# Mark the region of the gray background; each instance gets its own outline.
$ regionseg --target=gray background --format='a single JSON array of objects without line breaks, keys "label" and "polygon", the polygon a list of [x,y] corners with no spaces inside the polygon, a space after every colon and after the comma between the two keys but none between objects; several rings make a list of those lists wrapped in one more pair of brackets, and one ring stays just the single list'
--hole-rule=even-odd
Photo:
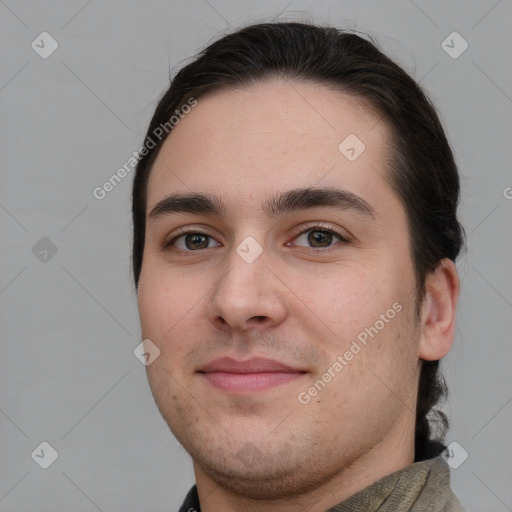
[{"label": "gray background", "polygon": [[[454,350],[443,363],[452,393],[446,409],[453,419],[447,442],[457,441],[469,454],[468,459],[452,472],[453,488],[469,511],[503,512],[512,510],[511,463],[512,402],[510,333],[512,312],[511,229],[512,197],[511,152],[512,102],[510,54],[512,39],[512,9],[511,0],[459,1],[260,1],[195,0],[191,1],[0,1],[0,84],[2,161],[0,199],[2,250],[0,292],[2,356],[0,360],[1,511],[175,511],[194,480],[190,458],[173,438],[155,406],[142,364],[132,354],[140,339],[136,301],[130,274],[130,174],[100,202],[91,195],[94,188],[103,184],[140,146],[158,97],[168,87],[168,71],[222,33],[247,23],[273,20],[310,20],[371,33],[390,56],[404,66],[429,92],[441,114],[461,172],[463,195],[460,213],[468,235],[468,250],[457,265],[463,282]],[[60,454],[46,471],[37,465],[30,454],[45,440]],[[41,58],[30,45],[45,30],[60,44],[48,59]],[[459,58],[450,57],[440,44],[455,30],[470,44]],[[58,250],[43,256],[47,241],[39,242],[47,236]]]}]

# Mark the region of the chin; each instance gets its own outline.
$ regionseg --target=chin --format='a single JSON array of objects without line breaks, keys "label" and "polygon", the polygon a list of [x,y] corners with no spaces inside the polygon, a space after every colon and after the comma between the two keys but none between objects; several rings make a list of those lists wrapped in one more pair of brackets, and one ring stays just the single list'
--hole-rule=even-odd
[{"label": "chin", "polygon": [[263,461],[251,468],[246,467],[238,462],[231,464],[220,465],[219,460],[211,461],[195,461],[213,482],[229,493],[254,500],[275,502],[280,499],[288,499],[294,496],[299,496],[310,490],[314,489],[330,479],[331,474],[318,481],[318,474],[316,479],[312,481],[310,470],[304,470],[308,465],[290,463],[288,468],[281,458],[280,462],[268,460]]}]

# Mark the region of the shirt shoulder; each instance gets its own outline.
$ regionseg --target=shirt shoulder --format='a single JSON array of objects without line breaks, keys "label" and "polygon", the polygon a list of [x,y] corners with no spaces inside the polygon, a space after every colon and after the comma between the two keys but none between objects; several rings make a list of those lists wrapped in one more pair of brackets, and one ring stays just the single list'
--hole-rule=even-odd
[{"label": "shirt shoulder", "polygon": [[199,503],[199,499],[196,485],[194,485],[189,491],[183,503],[178,512],[201,512]]}]

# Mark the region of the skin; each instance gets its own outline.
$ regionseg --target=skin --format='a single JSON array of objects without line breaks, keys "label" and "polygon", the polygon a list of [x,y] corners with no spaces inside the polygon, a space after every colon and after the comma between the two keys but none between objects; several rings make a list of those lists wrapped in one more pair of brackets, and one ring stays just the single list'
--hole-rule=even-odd
[{"label": "skin", "polygon": [[[459,283],[454,263],[445,259],[427,279],[427,294],[421,306],[421,322],[415,320],[416,292],[406,212],[385,177],[388,127],[357,99],[325,86],[273,79],[243,88],[222,91],[199,98],[197,106],[176,126],[165,142],[155,162],[148,182],[146,238],[138,295],[142,335],[160,348],[160,356],[146,369],[156,404],[173,433],[192,457],[202,511],[324,511],[381,478],[414,462],[415,405],[421,361],[444,358],[453,340]],[[242,360],[257,356],[274,359],[305,371],[300,378],[267,390],[248,394],[227,393],[212,387],[197,371],[206,363],[223,355]],[[319,206],[269,218],[261,206],[277,193],[304,187],[337,187],[364,198],[376,213],[373,218],[352,209]],[[182,213],[150,218],[149,213],[160,200],[175,192],[219,193],[227,208],[224,216]],[[371,326],[397,302],[403,307],[307,405],[297,399],[300,392],[307,391],[350,346],[360,332]],[[367,147],[352,163],[337,148],[348,134],[355,134]],[[235,250],[248,235],[254,238],[264,250],[253,263],[248,263]],[[330,238],[319,248],[307,240],[317,222],[348,239]],[[206,248],[197,248],[182,236],[165,249],[163,244],[183,234],[182,228],[206,234]],[[239,454],[251,450],[254,456],[250,465]]]}]

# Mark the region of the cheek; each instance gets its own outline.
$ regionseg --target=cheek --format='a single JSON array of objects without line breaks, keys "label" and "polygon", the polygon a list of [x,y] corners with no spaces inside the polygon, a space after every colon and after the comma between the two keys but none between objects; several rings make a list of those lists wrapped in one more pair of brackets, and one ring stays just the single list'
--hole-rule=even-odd
[{"label": "cheek", "polygon": [[197,307],[201,307],[201,299],[205,292],[204,286],[200,284],[201,278],[192,272],[171,272],[168,266],[160,265],[156,262],[149,261],[144,264],[139,283],[138,296],[138,305],[142,332],[142,336],[150,339],[162,350],[166,350],[169,344],[169,340],[176,340],[180,338],[180,333],[184,328]]},{"label": "cheek", "polygon": [[300,297],[303,303],[301,317],[310,319],[318,328],[310,324],[312,337],[318,336],[319,329],[326,334],[322,338],[323,363],[329,367],[341,356],[347,361],[347,368],[342,371],[343,377],[337,381],[347,379],[355,383],[368,379],[378,385],[378,379],[370,373],[372,369],[377,370],[388,379],[393,376],[397,360],[406,358],[409,367],[413,359],[410,352],[411,340],[408,334],[412,317],[410,298],[407,293],[405,280],[388,266],[364,266],[353,261],[351,265],[323,275],[310,276],[300,283]]},{"label": "cheek", "polygon": [[[358,435],[367,428],[373,428],[377,425],[390,427],[389,421],[396,417],[406,404],[412,403],[418,357],[415,339],[417,335],[411,328],[411,310],[401,304],[400,300],[388,303],[388,298],[381,296],[382,301],[357,305],[357,311],[353,304],[345,303],[346,308],[353,308],[347,312],[347,322],[341,322],[336,328],[330,325],[335,334],[324,341],[324,363],[319,368],[319,373],[311,376],[310,388],[303,389],[308,394],[310,389],[316,394],[311,399],[311,409],[320,415],[325,414],[332,418],[332,423],[345,425],[348,432],[354,429]],[[330,381],[324,387],[319,381]],[[317,394],[315,387],[321,390]],[[366,406],[361,410],[362,402]],[[349,315],[353,315],[349,323]]]},{"label": "cheek", "polygon": [[353,334],[375,322],[381,313],[385,313],[399,297],[397,287],[387,278],[390,274],[389,270],[373,266],[366,266],[358,262],[347,261],[342,264],[333,266],[311,274],[304,273],[295,281],[297,284],[294,290],[306,309],[305,313],[309,309],[309,317],[313,313],[320,321],[336,333]]}]

